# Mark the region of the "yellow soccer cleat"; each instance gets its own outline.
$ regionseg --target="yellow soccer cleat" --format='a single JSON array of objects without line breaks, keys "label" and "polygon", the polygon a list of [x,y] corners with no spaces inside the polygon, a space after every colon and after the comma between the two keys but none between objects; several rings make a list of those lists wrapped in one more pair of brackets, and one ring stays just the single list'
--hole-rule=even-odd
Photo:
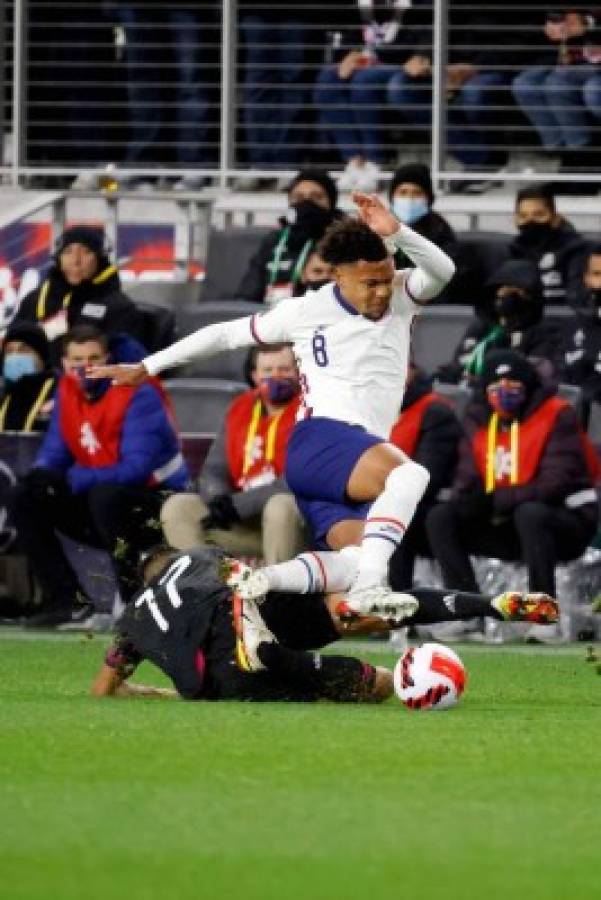
[{"label": "yellow soccer cleat", "polygon": [[557,622],[559,618],[559,605],[555,599],[544,593],[526,593],[511,591],[507,591],[492,599],[491,604],[502,616],[505,621],[526,622],[537,624],[548,624]]}]

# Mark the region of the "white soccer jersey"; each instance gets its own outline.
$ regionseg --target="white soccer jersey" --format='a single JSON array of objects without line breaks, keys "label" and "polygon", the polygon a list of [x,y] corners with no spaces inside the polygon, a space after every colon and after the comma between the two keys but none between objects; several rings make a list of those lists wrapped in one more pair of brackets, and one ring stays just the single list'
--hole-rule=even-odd
[{"label": "white soccer jersey", "polygon": [[256,339],[265,344],[291,340],[301,376],[302,397],[299,418],[309,415],[334,419],[361,426],[375,435],[387,437],[398,415],[403,395],[407,371],[411,322],[419,309],[403,289],[404,275],[398,274],[390,308],[382,320],[372,321],[359,314],[345,302],[336,286],[331,283],[300,298],[283,301],[270,313],[253,317],[251,328]]},{"label": "white soccer jersey", "polygon": [[378,321],[367,319],[346,303],[335,285],[329,284],[300,298],[290,298],[262,314],[207,327],[144,360],[147,370],[153,374],[194,357],[254,344],[270,344],[288,341],[292,343],[301,375],[303,399],[299,414],[324,417],[362,426],[373,434],[387,439],[400,410],[404,391],[409,358],[411,324],[420,307],[414,301],[427,300],[437,295],[454,273],[453,263],[441,250],[404,225],[392,239],[385,240],[390,252],[399,245],[418,267],[396,272],[391,305],[387,313]]}]

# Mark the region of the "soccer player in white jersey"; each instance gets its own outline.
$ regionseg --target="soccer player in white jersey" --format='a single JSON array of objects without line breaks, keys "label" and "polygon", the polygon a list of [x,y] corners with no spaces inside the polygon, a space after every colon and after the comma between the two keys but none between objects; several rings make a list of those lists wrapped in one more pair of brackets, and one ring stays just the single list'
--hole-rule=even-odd
[{"label": "soccer player in white jersey", "polygon": [[[398,221],[376,196],[354,194],[359,216],[330,226],[320,246],[320,255],[333,265],[334,282],[298,298],[287,299],[262,314],[205,327],[136,364],[100,367],[89,373],[96,377],[112,377],[117,384],[137,385],[147,377],[195,358],[249,345],[292,342],[299,367],[303,392],[300,416],[289,443],[286,477],[315,533],[334,509],[337,529],[345,526],[340,507],[348,509],[348,520],[357,519],[356,506],[371,503],[365,523],[356,578],[348,597],[349,608],[358,613],[390,614],[398,620],[413,613],[416,605],[407,594],[393,594],[388,584],[388,562],[410,522],[429,481],[429,472],[386,441],[402,402],[408,365],[411,325],[421,306],[438,295],[454,274],[454,264],[442,250]],[[395,272],[392,256],[400,247],[416,266]]]}]

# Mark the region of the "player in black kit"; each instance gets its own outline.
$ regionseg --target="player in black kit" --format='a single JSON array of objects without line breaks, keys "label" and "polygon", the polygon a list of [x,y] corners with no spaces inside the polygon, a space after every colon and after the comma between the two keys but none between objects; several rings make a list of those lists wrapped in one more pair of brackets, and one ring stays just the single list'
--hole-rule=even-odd
[{"label": "player in black kit", "polygon": [[[144,587],[129,604],[117,626],[119,637],[110,649],[91,689],[95,696],[171,694],[175,692],[126,683],[141,660],[149,659],[168,676],[180,696],[190,700],[313,701],[321,699],[339,702],[381,701],[392,694],[392,672],[351,657],[310,652],[334,642],[343,634],[388,629],[389,624],[380,618],[355,617],[345,620],[344,594],[336,590],[337,582],[348,581],[347,569],[353,569],[350,555],[305,553],[288,563],[255,573],[217,548],[202,548],[182,553],[160,547],[145,560],[143,572]],[[497,598],[431,589],[417,589],[406,599],[409,615],[403,624],[425,623],[487,615],[502,619],[548,621],[557,619],[557,604],[543,595],[504,594]],[[291,582],[294,590],[268,590],[259,608],[251,596],[259,584],[266,585],[270,581]],[[294,580],[295,567],[310,572],[315,593],[297,593],[303,587]],[[326,594],[318,582],[318,571],[330,576],[330,591]]]},{"label": "player in black kit", "polygon": [[392,692],[391,674],[352,657],[328,656],[306,652],[306,648],[319,648],[339,638],[322,597],[279,593],[267,599],[262,612],[268,622],[270,606],[274,608],[273,623],[277,636],[270,632],[253,601],[243,601],[225,581],[237,563],[217,548],[203,548],[183,553],[162,549],[146,560],[144,577],[148,587],[136,595],[117,624],[119,638],[109,650],[91,691],[95,695],[168,693],[145,687],[124,684],[141,660],[149,659],[169,677],[180,697],[195,700],[313,701],[320,699],[348,702],[385,699]]}]

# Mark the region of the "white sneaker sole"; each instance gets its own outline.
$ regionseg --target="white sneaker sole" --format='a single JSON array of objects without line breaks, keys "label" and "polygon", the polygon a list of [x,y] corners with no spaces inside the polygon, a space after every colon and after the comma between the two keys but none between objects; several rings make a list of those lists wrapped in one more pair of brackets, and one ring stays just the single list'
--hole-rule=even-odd
[{"label": "white sneaker sole", "polygon": [[351,590],[347,596],[347,602],[350,609],[360,615],[374,615],[400,622],[414,615],[420,605],[417,599],[410,594],[393,592],[389,589],[383,588],[368,588],[364,590],[359,589]]},{"label": "white sneaker sole", "polygon": [[259,604],[264,600],[269,589],[269,582],[267,576],[259,570],[251,573],[246,579],[241,581],[237,584],[236,589],[240,596],[244,600],[252,600]]}]

